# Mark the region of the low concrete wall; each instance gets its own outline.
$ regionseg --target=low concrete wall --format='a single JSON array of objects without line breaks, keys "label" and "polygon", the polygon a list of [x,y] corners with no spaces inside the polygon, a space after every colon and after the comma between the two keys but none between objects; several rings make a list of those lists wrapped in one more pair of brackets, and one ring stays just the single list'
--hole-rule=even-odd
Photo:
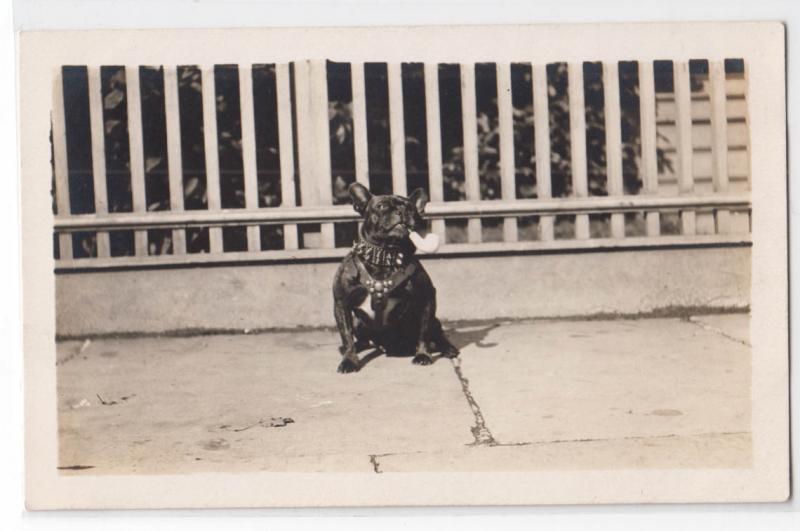
[{"label": "low concrete wall", "polygon": [[[570,316],[604,313],[642,313],[669,307],[746,307],[750,300],[750,249],[746,247],[704,249],[698,248],[436,259],[425,259],[424,264],[438,289],[439,316],[444,320]],[[260,265],[57,274],[56,279],[57,333],[62,336],[136,332],[161,332],[194,329],[255,329],[304,326],[333,326],[331,284],[337,263]]]}]

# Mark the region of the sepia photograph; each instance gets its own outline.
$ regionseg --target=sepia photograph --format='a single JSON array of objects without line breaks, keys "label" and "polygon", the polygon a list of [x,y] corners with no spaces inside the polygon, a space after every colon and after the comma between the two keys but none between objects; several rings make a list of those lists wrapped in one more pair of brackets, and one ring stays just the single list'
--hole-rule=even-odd
[{"label": "sepia photograph", "polygon": [[[788,495],[788,367],[784,35],[778,23],[551,26],[43,32],[23,35],[20,64],[23,105],[23,265],[26,277],[26,348],[29,474],[49,479],[28,484],[34,507],[108,507],[732,501],[779,501]],[[261,494],[195,495],[167,485],[262,485]],[[107,493],[111,480],[140,493],[127,501]],[[166,496],[147,498],[143,485],[156,485]],[[45,64],[32,64],[40,51],[49,52]],[[76,480],[95,488],[75,493]]]}]

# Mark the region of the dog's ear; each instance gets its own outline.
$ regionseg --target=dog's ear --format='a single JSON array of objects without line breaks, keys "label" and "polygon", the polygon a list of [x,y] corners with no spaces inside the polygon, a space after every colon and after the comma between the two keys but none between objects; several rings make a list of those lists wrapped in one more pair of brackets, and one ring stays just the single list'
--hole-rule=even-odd
[{"label": "dog's ear", "polygon": [[429,199],[427,194],[423,188],[417,188],[408,196],[408,200],[414,205],[418,213],[421,215],[424,213],[425,207]]},{"label": "dog's ear", "polygon": [[367,204],[372,196],[372,195],[366,187],[359,183],[352,183],[349,187],[349,194],[354,208],[359,214],[363,215],[365,211]]}]

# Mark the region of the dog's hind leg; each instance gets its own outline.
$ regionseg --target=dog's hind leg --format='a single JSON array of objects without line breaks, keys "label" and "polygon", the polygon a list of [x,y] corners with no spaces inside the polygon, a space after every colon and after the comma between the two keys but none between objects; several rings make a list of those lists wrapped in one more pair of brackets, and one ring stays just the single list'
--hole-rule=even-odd
[{"label": "dog's hind leg", "polygon": [[460,353],[459,349],[451,343],[444,333],[444,331],[440,321],[434,317],[433,329],[431,335],[433,344],[435,345],[435,350],[441,353],[445,358],[456,358]]},{"label": "dog's hind leg", "polygon": [[356,351],[354,333],[352,312],[345,305],[343,301],[335,300],[334,313],[342,344],[340,351],[343,358],[337,369],[339,373],[348,373],[358,371],[360,367]]}]

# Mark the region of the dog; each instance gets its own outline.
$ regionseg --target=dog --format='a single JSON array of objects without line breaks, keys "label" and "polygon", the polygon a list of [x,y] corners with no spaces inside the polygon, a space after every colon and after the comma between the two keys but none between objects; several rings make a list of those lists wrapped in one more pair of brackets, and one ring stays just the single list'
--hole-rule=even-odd
[{"label": "dog", "polygon": [[354,208],[363,218],[362,227],[352,249],[339,266],[333,282],[334,314],[342,344],[340,348],[342,359],[338,367],[338,373],[351,373],[361,369],[357,353],[372,345],[390,355],[414,355],[412,362],[418,365],[430,365],[433,361],[433,352],[440,352],[444,357],[455,358],[460,352],[446,337],[440,322],[436,317],[436,291],[429,276],[416,256],[416,248],[410,237],[423,223],[422,217],[428,198],[424,190],[416,189],[408,198],[395,195],[372,195],[366,187],[355,182],[348,190]]}]

